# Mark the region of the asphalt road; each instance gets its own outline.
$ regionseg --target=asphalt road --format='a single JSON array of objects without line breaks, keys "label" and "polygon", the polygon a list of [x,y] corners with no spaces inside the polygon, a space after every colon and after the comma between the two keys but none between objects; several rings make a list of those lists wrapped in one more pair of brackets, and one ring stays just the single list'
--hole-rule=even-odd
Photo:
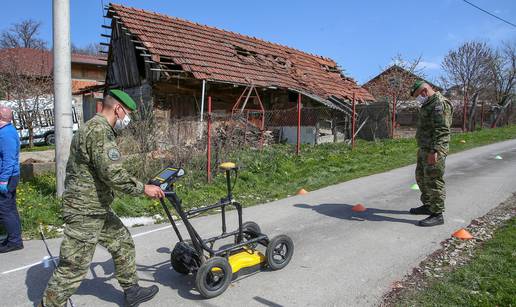
[{"label": "asphalt road", "polygon": [[[161,290],[153,301],[144,306],[375,306],[394,281],[401,278],[430,253],[439,248],[439,242],[449,237],[452,232],[487,212],[516,191],[516,140],[482,147],[448,156],[446,177],[448,195],[445,225],[431,228],[421,228],[415,225],[419,217],[409,215],[406,210],[418,204],[419,193],[408,188],[413,184],[414,165],[328,187],[311,193],[245,209],[244,220],[253,220],[260,224],[263,231],[271,236],[284,233],[292,237],[296,246],[293,261],[282,271],[260,271],[237,279],[222,296],[204,301],[195,290],[193,278],[179,275],[169,267],[169,253],[176,240],[170,228],[160,225],[132,229],[137,249],[137,259],[139,274],[144,285],[157,284]],[[29,241],[24,250],[0,256],[0,288],[2,292],[1,306],[30,306],[38,301],[52,270],[39,263],[46,254],[41,241]],[[117,306],[123,301],[123,293],[113,277],[113,264],[104,248],[98,247],[90,272],[73,299],[77,306]],[[202,234],[215,235],[221,226],[218,215],[194,219],[194,224]],[[353,213],[350,206],[361,202],[369,209],[364,213]],[[58,253],[59,240],[50,240],[52,252]],[[503,156],[502,160],[493,159],[497,155]]]}]

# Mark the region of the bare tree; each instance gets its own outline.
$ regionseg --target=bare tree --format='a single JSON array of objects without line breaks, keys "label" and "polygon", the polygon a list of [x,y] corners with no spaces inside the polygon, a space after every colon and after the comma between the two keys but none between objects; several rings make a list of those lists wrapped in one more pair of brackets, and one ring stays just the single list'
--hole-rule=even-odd
[{"label": "bare tree", "polygon": [[14,53],[9,54],[1,59],[2,69],[0,73],[0,92],[4,92],[8,102],[11,103],[13,110],[16,114],[15,118],[18,126],[28,131],[29,147],[33,147],[34,144],[35,128],[44,125],[53,125],[53,116],[43,116],[43,110],[48,108],[53,104],[52,91],[52,79],[50,74],[46,70],[47,62],[47,57],[45,57],[45,51],[40,51],[41,58],[33,59],[33,64],[39,67],[34,67],[30,70],[24,69],[22,65]]},{"label": "bare tree", "polygon": [[409,90],[415,80],[419,79],[423,79],[426,77],[422,67],[420,67],[421,59],[421,55],[420,57],[409,60],[404,59],[402,55],[398,53],[393,59],[394,65],[401,68],[400,70],[395,70],[389,77],[387,81],[389,85],[389,92],[391,96],[395,96],[398,102],[405,101],[413,99],[410,97]]},{"label": "bare tree", "polygon": [[513,100],[516,94],[516,42],[511,43],[504,43],[501,48],[497,49],[492,55],[489,62],[490,82],[490,91],[493,95],[496,102],[495,115],[492,125],[496,125],[500,118],[504,114],[504,110],[508,113],[512,112],[512,106]]},{"label": "bare tree", "polygon": [[98,43],[91,43],[83,47],[77,47],[76,45],[72,44],[71,49],[72,53],[86,54],[91,55],[99,55],[103,49],[102,47],[103,46]]},{"label": "bare tree", "polygon": [[[475,114],[477,101],[482,91],[485,91],[489,83],[489,62],[493,51],[485,42],[465,42],[458,49],[449,51],[443,60],[442,67],[445,73],[444,79],[446,83],[458,86],[464,91],[466,101],[471,100],[471,106],[468,118],[470,119],[475,117]],[[469,126],[465,117],[465,125],[468,125],[468,130],[472,130],[474,121],[469,120]]]},{"label": "bare tree", "polygon": [[21,22],[13,24],[9,29],[3,31],[0,36],[0,48],[25,48],[46,49],[46,42],[38,37],[39,33],[42,23],[31,19],[29,19]]}]

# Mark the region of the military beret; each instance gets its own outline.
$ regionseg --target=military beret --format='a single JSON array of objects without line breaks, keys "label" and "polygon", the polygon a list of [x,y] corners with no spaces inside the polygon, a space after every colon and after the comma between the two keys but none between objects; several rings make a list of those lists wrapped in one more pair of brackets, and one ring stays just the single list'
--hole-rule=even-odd
[{"label": "military beret", "polygon": [[424,83],[425,85],[425,82],[421,80],[416,80],[413,84],[410,91],[410,96],[414,96],[414,94]]},{"label": "military beret", "polygon": [[109,95],[113,97],[114,98],[125,106],[132,111],[135,111],[137,108],[136,103],[128,94],[121,90],[115,89],[113,89],[109,91]]}]

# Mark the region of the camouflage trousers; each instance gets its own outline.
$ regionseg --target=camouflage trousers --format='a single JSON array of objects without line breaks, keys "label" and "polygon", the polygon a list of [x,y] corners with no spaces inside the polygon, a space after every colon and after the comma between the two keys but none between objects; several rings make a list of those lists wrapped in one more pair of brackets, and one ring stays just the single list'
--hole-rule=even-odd
[{"label": "camouflage trousers", "polygon": [[427,162],[427,157],[430,152],[429,150],[419,149],[417,156],[417,163],[415,175],[417,183],[421,192],[421,200],[424,206],[429,206],[430,212],[437,213],[443,213],[445,206],[445,200],[446,194],[445,187],[445,183],[443,178],[445,170],[445,161],[446,157],[438,155],[438,159],[436,165],[429,165]]},{"label": "camouflage trousers", "polygon": [[138,282],[135,260],[135,247],[130,233],[120,220],[112,211],[104,215],[69,215],[64,217],[65,223],[64,238],[61,244],[59,262],[58,266],[49,281],[43,297],[44,306],[64,306],[69,298],[77,289],[87,273],[94,254],[97,243],[106,248],[112,256],[115,267],[115,276],[123,289],[128,288]]}]

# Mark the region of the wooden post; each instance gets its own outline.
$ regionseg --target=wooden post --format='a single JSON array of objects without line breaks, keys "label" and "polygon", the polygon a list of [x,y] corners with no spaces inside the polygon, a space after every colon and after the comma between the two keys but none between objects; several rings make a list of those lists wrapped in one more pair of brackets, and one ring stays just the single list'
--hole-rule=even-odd
[{"label": "wooden post", "polygon": [[297,134],[297,140],[296,153],[298,156],[300,152],[301,136],[301,93],[298,93],[298,98],[297,111],[298,115]]},{"label": "wooden post", "polygon": [[463,106],[463,126],[462,128],[463,132],[467,131],[466,122],[467,124],[467,91],[465,87],[464,89]]},{"label": "wooden post", "polygon": [[211,183],[211,123],[212,119],[211,117],[212,107],[211,96],[209,96],[208,99],[208,116],[207,121],[208,119],[207,126],[207,179],[208,183]]},{"label": "wooden post", "polygon": [[481,119],[481,124],[480,126],[482,130],[484,123],[484,100],[482,100],[481,107],[481,116],[480,121]]},{"label": "wooden post", "polygon": [[352,150],[355,146],[355,137],[356,119],[356,107],[355,109],[356,102],[355,97],[355,93],[353,93],[352,102],[352,136],[351,134],[352,140],[351,138],[352,144]]},{"label": "wooden post", "polygon": [[396,96],[397,95],[393,94],[393,99],[392,112],[391,129],[391,136],[393,140],[395,137],[395,128],[396,122],[395,117],[396,119]]}]

